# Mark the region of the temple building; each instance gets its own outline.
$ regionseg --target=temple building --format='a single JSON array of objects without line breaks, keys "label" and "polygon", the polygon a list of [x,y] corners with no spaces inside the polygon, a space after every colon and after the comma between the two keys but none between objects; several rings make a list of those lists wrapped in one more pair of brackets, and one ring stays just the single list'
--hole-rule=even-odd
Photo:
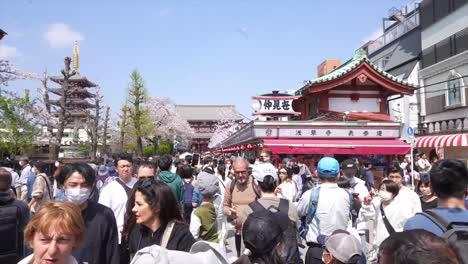
[{"label": "temple building", "polygon": [[306,81],[302,87],[288,94],[275,92],[251,98],[257,101],[254,105],[255,114],[258,118],[245,126],[217,146],[218,151],[239,155],[253,155],[258,156],[258,152],[263,149],[268,149],[272,151],[276,161],[281,161],[285,158],[293,156],[309,156],[317,162],[322,155],[333,155],[340,161],[349,158],[355,158],[361,160],[371,160],[377,166],[387,164],[398,155],[410,154],[411,149],[410,145],[400,139],[403,127],[401,122],[392,120],[389,114],[389,101],[396,96],[412,95],[417,87],[386,72],[370,61],[363,50],[358,50],[352,58],[329,73],[310,81]]},{"label": "temple building", "polygon": [[234,105],[176,105],[176,111],[178,115],[187,120],[187,121],[195,133],[192,138],[190,150],[194,152],[202,153],[208,151],[208,144],[216,128],[217,123],[224,120],[232,120],[236,122],[240,122],[244,119],[236,109]]}]

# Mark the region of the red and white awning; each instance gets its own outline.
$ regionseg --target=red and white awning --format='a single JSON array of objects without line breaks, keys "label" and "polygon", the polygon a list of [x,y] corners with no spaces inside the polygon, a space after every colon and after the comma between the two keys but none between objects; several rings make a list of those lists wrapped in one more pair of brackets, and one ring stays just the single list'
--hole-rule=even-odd
[{"label": "red and white awning", "polygon": [[468,133],[463,133],[459,134],[444,135],[426,136],[418,138],[417,137],[415,144],[416,148],[423,148],[446,147],[468,147]]}]

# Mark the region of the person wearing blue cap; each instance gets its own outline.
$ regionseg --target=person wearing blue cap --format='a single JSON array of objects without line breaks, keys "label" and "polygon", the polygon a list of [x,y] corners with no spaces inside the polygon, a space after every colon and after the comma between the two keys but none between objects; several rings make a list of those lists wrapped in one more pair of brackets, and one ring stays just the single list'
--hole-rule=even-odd
[{"label": "person wearing blue cap", "polygon": [[328,236],[338,229],[346,229],[350,220],[350,210],[351,198],[348,192],[337,185],[337,180],[339,176],[340,166],[336,159],[329,157],[324,157],[318,162],[317,170],[322,184],[315,188],[304,193],[299,200],[297,207],[299,217],[305,218],[300,234],[306,240],[308,248],[305,259],[305,264],[322,263],[323,245],[316,239],[321,235]]}]

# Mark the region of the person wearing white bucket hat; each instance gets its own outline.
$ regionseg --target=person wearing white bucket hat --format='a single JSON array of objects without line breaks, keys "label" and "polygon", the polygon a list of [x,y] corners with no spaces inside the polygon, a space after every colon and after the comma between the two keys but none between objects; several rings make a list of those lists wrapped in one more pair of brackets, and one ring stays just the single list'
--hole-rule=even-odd
[{"label": "person wearing white bucket hat", "polygon": [[189,253],[181,251],[167,250],[157,245],[150,246],[142,249],[137,252],[132,260],[131,264],[151,264],[155,263],[164,264],[186,264],[189,259],[191,264],[229,264],[225,253],[218,244],[204,241],[198,241],[192,245]]}]

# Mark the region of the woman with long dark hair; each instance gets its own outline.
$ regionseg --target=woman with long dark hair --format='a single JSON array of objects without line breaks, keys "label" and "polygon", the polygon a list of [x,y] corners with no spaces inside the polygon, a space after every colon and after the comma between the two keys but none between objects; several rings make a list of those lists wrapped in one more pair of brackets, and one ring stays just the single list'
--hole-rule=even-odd
[{"label": "woman with long dark hair", "polygon": [[170,187],[163,182],[152,178],[148,178],[137,181],[127,204],[126,219],[123,230],[122,239],[127,242],[129,252],[132,257],[139,249],[153,245],[157,245],[170,250],[189,251],[195,240],[191,234],[188,226],[184,222],[174,193]]}]

